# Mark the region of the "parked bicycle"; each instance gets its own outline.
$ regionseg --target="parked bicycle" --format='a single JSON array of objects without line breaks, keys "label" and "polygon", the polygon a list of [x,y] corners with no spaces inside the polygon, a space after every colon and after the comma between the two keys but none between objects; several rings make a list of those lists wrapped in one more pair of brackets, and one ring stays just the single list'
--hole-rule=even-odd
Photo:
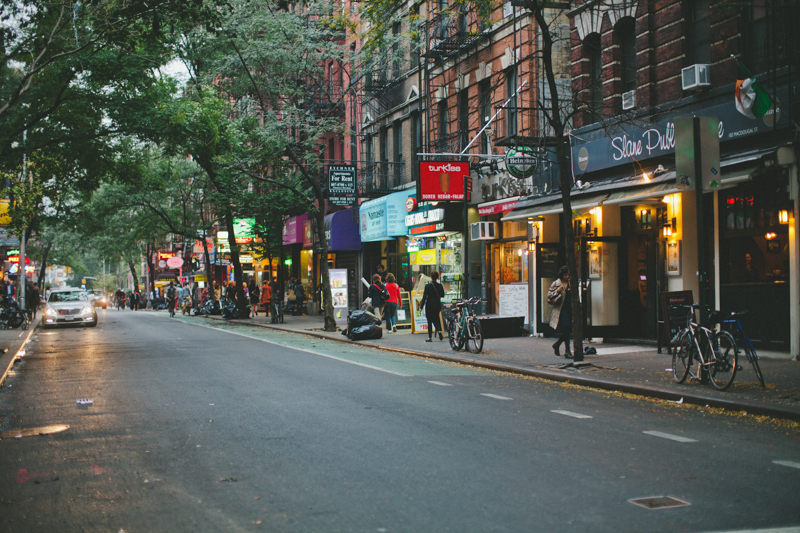
[{"label": "parked bicycle", "polygon": [[284,315],[283,304],[279,301],[274,301],[270,304],[271,306],[271,323],[275,324],[280,323],[284,323]]},{"label": "parked bicycle", "polygon": [[[732,335],[726,331],[714,331],[709,325],[719,323],[721,314],[717,311],[712,312],[704,325],[699,325],[695,320],[695,309],[699,309],[698,303],[690,306],[680,306],[687,310],[687,326],[680,332],[672,354],[672,370],[674,382],[683,383],[689,375],[705,383],[707,377],[714,388],[721,391],[727,389],[735,378],[738,362],[738,348]],[[698,370],[696,374],[692,369],[696,361]]]},{"label": "parked bicycle", "polygon": [[749,337],[743,328],[738,318],[749,311],[745,310],[744,311],[734,312],[724,317],[721,323],[722,327],[732,335],[736,343],[737,347],[741,349],[745,355],[747,360],[752,366],[762,388],[765,387],[765,381],[759,363],[757,353]]},{"label": "parked bicycle", "polygon": [[480,297],[475,297],[470,299],[454,303],[450,307],[452,311],[450,316],[447,321],[447,329],[451,348],[455,351],[459,351],[466,345],[467,350],[476,354],[481,352],[483,347],[483,338],[480,323],[474,312],[474,306],[482,301]]}]

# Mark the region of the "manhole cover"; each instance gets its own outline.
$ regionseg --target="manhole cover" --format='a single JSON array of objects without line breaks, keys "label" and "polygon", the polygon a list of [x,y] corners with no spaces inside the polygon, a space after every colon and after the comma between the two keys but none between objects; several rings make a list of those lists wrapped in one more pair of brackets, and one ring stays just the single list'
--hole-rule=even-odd
[{"label": "manhole cover", "polygon": [[691,504],[673,497],[665,496],[658,497],[653,497],[633,499],[629,500],[630,503],[649,509],[664,509],[682,507],[691,505]]},{"label": "manhole cover", "polygon": [[16,429],[0,432],[0,439],[18,438],[39,435],[44,435],[62,432],[68,429],[69,425],[51,425],[37,428],[30,428]]}]

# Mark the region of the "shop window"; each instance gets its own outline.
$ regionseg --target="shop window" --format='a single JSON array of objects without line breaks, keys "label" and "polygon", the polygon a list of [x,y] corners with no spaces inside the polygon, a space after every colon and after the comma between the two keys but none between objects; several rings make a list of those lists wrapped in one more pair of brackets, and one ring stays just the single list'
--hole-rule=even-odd
[{"label": "shop window", "polygon": [[502,238],[505,239],[518,237],[522,237],[527,238],[527,227],[528,223],[525,219],[521,221],[511,221],[503,222],[503,228]]}]

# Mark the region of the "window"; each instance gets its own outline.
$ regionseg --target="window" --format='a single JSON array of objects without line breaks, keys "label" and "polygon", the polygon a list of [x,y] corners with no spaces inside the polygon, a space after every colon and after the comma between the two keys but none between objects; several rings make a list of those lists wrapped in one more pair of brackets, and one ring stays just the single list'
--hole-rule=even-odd
[{"label": "window", "polygon": [[370,165],[374,162],[374,157],[373,138],[371,135],[367,135],[364,141],[364,152],[365,156],[364,158],[366,163]]},{"label": "window", "polygon": [[350,135],[351,143],[350,147],[351,163],[354,167],[357,166],[357,144],[356,140],[357,138],[356,134],[357,128],[355,123],[351,125],[351,131]]},{"label": "window", "polygon": [[380,161],[384,162],[388,161],[388,133],[386,128],[382,128],[380,131]]},{"label": "window", "polygon": [[469,112],[468,89],[464,89],[459,92],[459,123],[460,147],[462,150],[466,147],[470,140],[469,129]]},{"label": "window", "polygon": [[767,72],[770,68],[774,68],[789,64],[796,64],[798,60],[797,53],[800,42],[797,31],[794,27],[800,15],[800,4],[794,0],[753,0],[748,8],[744,30],[745,44],[744,48],[746,65],[754,73]]},{"label": "window", "polygon": [[592,33],[586,37],[583,43],[585,53],[589,60],[589,101],[589,105],[596,116],[601,113],[603,100],[602,93],[602,52],[600,40],[600,35],[597,33]]},{"label": "window", "polygon": [[410,28],[412,35],[410,41],[410,46],[409,50],[410,56],[410,65],[411,69],[415,68],[419,66],[419,53],[420,33],[422,30],[419,23],[419,6],[414,6],[411,14],[410,21],[411,21]]},{"label": "window", "polygon": [[506,71],[505,79],[506,81],[506,99],[509,100],[506,106],[506,136],[509,137],[516,135],[518,131],[517,124],[517,97],[515,93],[517,86],[517,74],[516,67],[512,67]]},{"label": "window", "polygon": [[686,15],[687,21],[687,25],[686,46],[687,44],[686,56],[688,60],[688,65],[697,64],[711,64],[710,47],[710,17],[709,0],[693,0],[684,5],[688,11]]},{"label": "window", "polygon": [[[491,109],[491,90],[490,81],[487,77],[479,83],[479,93],[480,103],[479,107],[480,117],[480,125],[482,129],[485,126],[492,116]],[[490,153],[490,137],[484,132],[481,137],[481,153],[488,154]]]},{"label": "window", "polygon": [[438,6],[438,10],[440,13],[448,8],[448,4],[447,0],[438,0],[437,4]]},{"label": "window", "polygon": [[394,123],[393,132],[394,158],[394,162],[398,163],[402,161],[403,151],[403,141],[402,136],[403,124],[400,120]]},{"label": "window", "polygon": [[413,158],[416,162],[417,154],[422,152],[422,136],[421,123],[420,118],[418,113],[414,113],[411,118],[412,122],[413,145],[415,150]]},{"label": "window", "polygon": [[401,72],[401,67],[402,53],[400,49],[400,23],[395,23],[392,28],[392,36],[394,41],[391,48],[392,62],[392,78],[396,78],[400,76]]},{"label": "window", "polygon": [[448,103],[446,98],[442,98],[438,104],[439,134],[440,139],[444,139],[447,135],[448,131]]},{"label": "window", "polygon": [[620,53],[622,92],[633,91],[636,87],[636,75],[637,71],[636,60],[636,44],[635,21],[632,17],[625,17],[616,24],[615,31],[617,31]]},{"label": "window", "polygon": [[327,158],[331,160],[332,161],[336,159],[335,150],[335,142],[334,138],[330,138],[328,142],[328,151]]}]

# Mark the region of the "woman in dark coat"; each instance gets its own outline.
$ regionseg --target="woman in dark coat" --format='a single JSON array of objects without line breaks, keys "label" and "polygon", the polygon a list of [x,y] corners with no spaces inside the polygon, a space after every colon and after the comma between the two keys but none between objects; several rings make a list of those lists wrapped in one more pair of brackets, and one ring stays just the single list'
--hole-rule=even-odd
[{"label": "woman in dark coat", "polygon": [[553,308],[551,314],[550,324],[556,331],[559,337],[553,347],[556,356],[560,356],[559,349],[561,344],[565,343],[565,357],[569,359],[573,357],[570,351],[570,335],[572,328],[572,317],[570,296],[569,275],[568,268],[564,266],[558,271],[558,278],[552,284],[548,292],[548,302]]},{"label": "woman in dark coat", "polygon": [[432,342],[433,327],[438,331],[439,339],[443,341],[442,325],[440,319],[440,313],[442,308],[441,299],[445,294],[444,288],[439,281],[439,272],[435,271],[431,273],[432,281],[426,284],[423,294],[421,305],[425,310],[428,324],[428,338],[426,342]]}]

